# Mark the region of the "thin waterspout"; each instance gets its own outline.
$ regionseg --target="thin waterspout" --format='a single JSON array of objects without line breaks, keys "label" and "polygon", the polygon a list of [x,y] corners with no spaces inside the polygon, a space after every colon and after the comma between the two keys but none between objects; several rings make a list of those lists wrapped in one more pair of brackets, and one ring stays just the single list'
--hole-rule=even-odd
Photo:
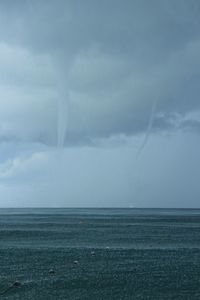
[{"label": "thin waterspout", "polygon": [[145,135],[144,139],[142,143],[137,152],[136,157],[140,157],[139,156],[145,147],[147,143],[152,130],[153,124],[155,117],[156,110],[157,104],[157,100],[156,100],[154,101],[153,102],[150,114],[150,116],[148,124]]}]

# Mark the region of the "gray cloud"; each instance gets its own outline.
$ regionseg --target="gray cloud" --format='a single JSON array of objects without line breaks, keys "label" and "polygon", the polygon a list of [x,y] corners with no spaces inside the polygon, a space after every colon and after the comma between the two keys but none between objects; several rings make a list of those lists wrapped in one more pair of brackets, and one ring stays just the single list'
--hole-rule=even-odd
[{"label": "gray cloud", "polygon": [[[1,145],[0,158],[0,191],[1,205],[12,206],[55,206],[129,206],[189,206],[199,206],[199,170],[198,165],[200,144],[198,139],[200,119],[199,83],[200,71],[200,23],[199,19],[200,5],[199,0],[128,0],[124,2],[116,0],[56,0],[25,0],[17,1],[0,1],[0,141]],[[138,159],[137,154],[142,147],[142,152]],[[72,146],[63,148],[63,144]],[[156,103],[155,111],[152,107]]]},{"label": "gray cloud", "polygon": [[57,119],[59,115],[57,104],[60,99],[68,101],[66,110],[67,128],[66,143],[92,143],[93,140],[119,134],[131,135],[141,133],[146,130],[153,103],[156,99],[158,103],[154,125],[154,129],[172,129],[176,127],[171,120],[171,115],[177,115],[181,118],[193,111],[200,109],[199,94],[200,41],[198,13],[200,9],[199,1],[141,1],[128,1],[122,5],[121,1],[75,1],[24,1],[19,2],[1,1],[0,6],[0,31],[1,35],[0,46],[0,65],[2,72],[0,78],[0,114],[1,118],[0,133],[1,140],[6,138],[29,141],[37,141],[55,145],[57,138]]},{"label": "gray cloud", "polygon": [[187,121],[183,121],[181,124],[181,128],[182,128],[187,131],[196,131],[198,134],[200,131],[200,121],[194,120],[185,120]]}]

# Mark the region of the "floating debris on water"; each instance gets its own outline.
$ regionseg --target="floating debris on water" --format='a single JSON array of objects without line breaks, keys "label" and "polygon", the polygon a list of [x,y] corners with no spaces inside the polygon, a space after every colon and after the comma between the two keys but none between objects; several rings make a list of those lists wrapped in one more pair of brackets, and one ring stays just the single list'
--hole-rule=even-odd
[{"label": "floating debris on water", "polygon": [[13,284],[12,286],[15,287],[21,287],[21,285],[22,285],[20,281],[16,280]]},{"label": "floating debris on water", "polygon": [[0,295],[4,295],[5,294],[10,290],[14,288],[18,288],[22,286],[22,283],[19,281],[17,280],[6,289],[2,292],[1,291]]},{"label": "floating debris on water", "polygon": [[55,275],[55,271],[52,269],[49,270],[49,275]]}]

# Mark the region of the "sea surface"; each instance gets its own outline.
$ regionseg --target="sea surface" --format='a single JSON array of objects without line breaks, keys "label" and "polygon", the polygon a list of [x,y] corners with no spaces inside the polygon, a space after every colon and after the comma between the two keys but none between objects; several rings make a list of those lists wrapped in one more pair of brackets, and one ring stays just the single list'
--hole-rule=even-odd
[{"label": "sea surface", "polygon": [[[116,300],[125,299],[165,299],[169,300],[200,299],[200,210],[196,209],[60,209],[47,209],[0,209],[0,299],[16,300],[20,299],[29,300],[92,299],[112,299]],[[13,285],[17,281],[19,286]]]}]

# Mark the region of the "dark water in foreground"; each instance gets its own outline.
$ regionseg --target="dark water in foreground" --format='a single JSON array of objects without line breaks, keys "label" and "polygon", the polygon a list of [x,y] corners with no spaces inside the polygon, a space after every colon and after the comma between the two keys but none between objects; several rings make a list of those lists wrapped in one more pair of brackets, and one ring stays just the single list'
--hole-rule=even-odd
[{"label": "dark water in foreground", "polygon": [[[23,286],[11,288],[0,297],[0,299],[16,300],[21,299],[26,300],[67,299],[71,300],[76,299],[153,299],[200,299],[200,210],[130,209],[0,209],[0,293],[4,292],[15,280],[19,280]],[[56,274],[49,274],[50,269],[54,270]]]}]

